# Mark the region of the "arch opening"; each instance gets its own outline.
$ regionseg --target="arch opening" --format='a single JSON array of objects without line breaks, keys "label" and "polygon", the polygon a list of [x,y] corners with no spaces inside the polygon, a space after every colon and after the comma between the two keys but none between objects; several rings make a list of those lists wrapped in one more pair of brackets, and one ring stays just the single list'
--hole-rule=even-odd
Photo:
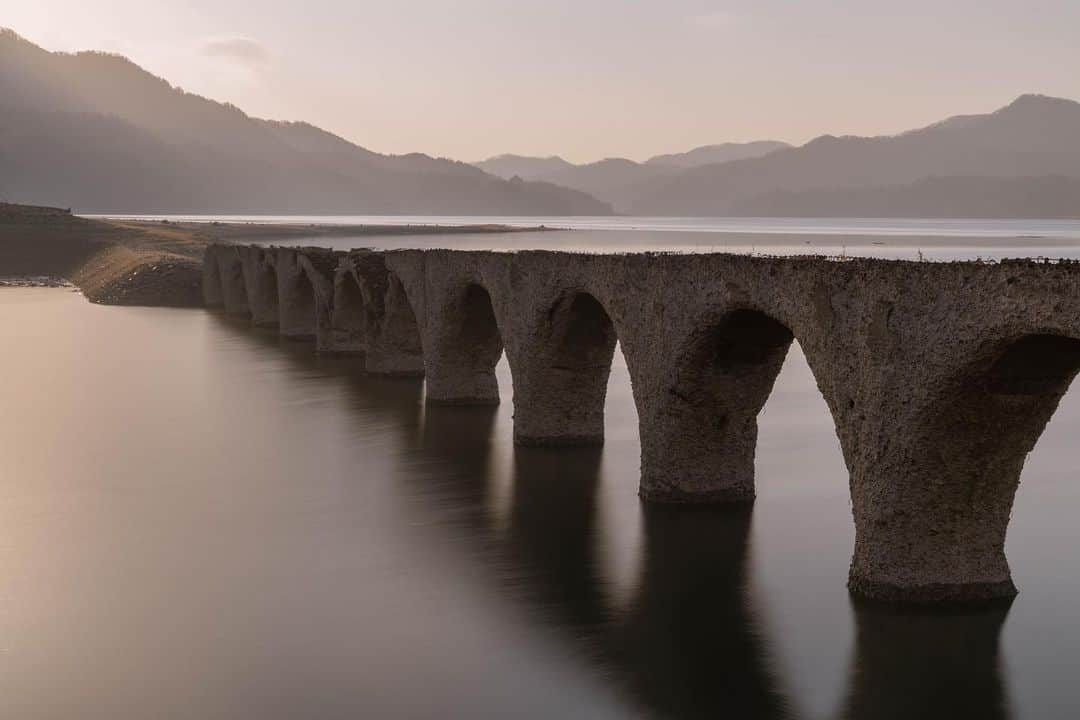
[{"label": "arch opening", "polygon": [[618,339],[614,324],[604,306],[592,295],[583,291],[574,291],[561,297],[548,311],[540,333],[541,346],[534,357],[521,358],[528,368],[521,383],[515,382],[515,440],[518,444],[539,446],[564,445],[598,445],[603,443],[605,402],[612,360]]},{"label": "arch opening", "polygon": [[253,276],[251,299],[251,307],[253,323],[260,327],[276,327],[279,322],[279,292],[276,269],[273,264],[264,261],[257,263]]},{"label": "arch opening", "polygon": [[203,291],[204,303],[209,307],[222,307],[224,303],[224,292],[216,246],[210,246],[207,250],[203,262]]},{"label": "arch opening", "polygon": [[552,308],[549,315],[553,328],[553,340],[550,361],[552,369],[572,373],[567,379],[583,386],[592,386],[588,371],[599,371],[603,373],[603,393],[606,394],[606,383],[617,339],[613,323],[602,305],[590,294],[579,292],[564,300]]},{"label": "arch opening", "polygon": [[221,271],[224,305],[226,311],[235,314],[247,314],[251,311],[248,296],[248,292],[244,276],[242,263],[238,257],[232,256],[224,259]]},{"label": "arch opening", "polygon": [[297,267],[292,270],[292,277],[288,278],[284,287],[279,286],[281,291],[280,302],[280,333],[289,339],[302,340],[310,340],[315,338],[317,325],[315,289],[306,272]]},{"label": "arch opening", "polygon": [[465,346],[470,349],[478,367],[492,369],[502,355],[503,345],[490,295],[484,287],[478,284],[470,284],[466,289],[463,301],[463,333]]},{"label": "arch opening", "polygon": [[962,371],[948,392],[933,406],[925,437],[938,443],[943,472],[958,484],[970,488],[996,482],[992,479],[999,475],[1003,484],[1016,483],[1027,454],[1033,449],[1039,437],[1080,368],[1080,340],[1049,334],[1031,334],[1011,341],[989,357]]},{"label": "arch opening", "polygon": [[337,352],[362,353],[367,345],[367,335],[372,313],[371,305],[367,300],[358,279],[353,272],[341,274],[335,285],[331,319],[333,342],[333,350]]},{"label": "arch opening", "polygon": [[[927,426],[926,439],[937,444],[938,472],[925,475],[927,481],[937,480],[954,491],[948,494],[956,512],[968,511],[980,514],[968,501],[983,493],[990,493],[987,498],[992,514],[1006,521],[1023,464],[1080,368],[1080,340],[1049,334],[1031,334],[1012,341],[992,357],[963,372],[954,387],[933,409],[932,421]],[[971,517],[973,524],[982,524],[978,518]]]},{"label": "arch opening", "polygon": [[688,338],[676,358],[666,393],[661,397],[652,420],[642,426],[642,497],[653,502],[682,503],[749,502],[755,497],[754,466],[758,432],[757,417],[769,396],[795,335],[787,326],[765,313],[750,309],[735,309],[713,322],[705,323]]},{"label": "arch opening", "polygon": [[368,372],[381,375],[419,377],[424,375],[424,356],[418,323],[402,282],[394,273],[388,272],[387,285],[380,312],[374,307],[370,317],[366,366]]},{"label": "arch opening", "polygon": [[430,355],[427,359],[427,400],[434,403],[468,405],[490,405],[499,403],[498,385],[495,375],[495,367],[503,353],[503,343],[490,293],[479,283],[469,283],[442,310],[443,314],[437,321],[436,338]]}]

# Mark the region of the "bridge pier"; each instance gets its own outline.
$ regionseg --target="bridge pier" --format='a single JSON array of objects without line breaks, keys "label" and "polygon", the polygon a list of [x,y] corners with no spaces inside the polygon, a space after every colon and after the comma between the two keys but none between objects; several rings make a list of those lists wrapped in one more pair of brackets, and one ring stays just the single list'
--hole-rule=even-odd
[{"label": "bridge pier", "polygon": [[561,297],[545,316],[543,324],[518,352],[520,358],[515,369],[514,392],[514,439],[518,445],[537,446],[602,445],[604,437],[604,408],[611,365],[617,338],[613,324],[607,312],[596,298],[586,292],[571,292]]},{"label": "bridge pier", "polygon": [[250,310],[242,265],[238,247],[226,247],[218,254],[219,272],[222,285],[223,306],[226,312],[233,314],[248,314]]},{"label": "bridge pier", "polygon": [[757,311],[736,310],[694,332],[665,374],[668,379],[658,397],[649,399],[650,412],[641,424],[642,474],[639,495],[646,501],[662,503],[716,503],[749,502],[755,498],[754,467],[758,430],[757,417],[771,392],[793,338],[791,331],[779,322]]},{"label": "bridge pier", "polygon": [[298,252],[291,248],[278,248],[275,252],[274,266],[276,270],[279,304],[279,334],[286,338],[300,340],[314,340],[316,332],[316,307],[315,292],[307,275],[300,265]]},{"label": "bridge pier", "polygon": [[257,327],[277,327],[279,322],[278,282],[274,260],[275,250],[254,246],[239,248],[244,280],[247,291],[248,302],[253,324]]},{"label": "bridge pier", "polygon": [[885,442],[867,443],[849,458],[857,540],[848,583],[853,593],[871,599],[910,604],[963,604],[1007,600],[1016,594],[1004,550],[1007,526],[1024,462],[1080,367],[1080,340],[1049,334],[1031,334],[983,344],[971,360],[929,378],[921,365],[911,365],[906,376],[894,369],[888,393],[882,393],[865,426],[885,428]]},{"label": "bridge pier", "polygon": [[204,254],[202,288],[204,301],[207,307],[222,307],[224,303],[220,270],[220,264],[217,256],[224,250],[224,246],[216,245],[209,245]]},{"label": "bridge pier", "polygon": [[334,274],[333,287],[333,295],[327,351],[342,354],[362,354],[366,351],[369,320],[369,316],[372,312],[370,300],[366,298],[360,279],[354,269],[339,268]]},{"label": "bridge pier", "polygon": [[277,277],[279,308],[279,332],[283,337],[296,340],[314,340],[318,350],[324,350],[329,343],[328,339],[333,288],[331,279],[340,254],[321,248],[276,248],[274,261]]},{"label": "bridge pier", "polygon": [[334,315],[335,275],[344,253],[318,248],[304,248],[299,255],[299,266],[305,274],[313,291],[314,300],[316,352],[332,354],[342,352],[351,352],[352,348],[338,346],[338,335],[333,324]]},{"label": "bridge pier", "polygon": [[377,375],[411,377],[423,377],[425,373],[425,361],[416,317],[400,280],[391,273],[386,273],[381,307],[376,307],[374,328],[369,326],[368,342],[365,365],[368,372]]},{"label": "bridge pier", "polygon": [[471,283],[448,294],[445,299],[429,307],[427,329],[429,337],[424,352],[427,401],[431,403],[459,405],[499,405],[499,391],[494,369],[503,352],[503,344],[491,298],[487,290],[479,284]]}]

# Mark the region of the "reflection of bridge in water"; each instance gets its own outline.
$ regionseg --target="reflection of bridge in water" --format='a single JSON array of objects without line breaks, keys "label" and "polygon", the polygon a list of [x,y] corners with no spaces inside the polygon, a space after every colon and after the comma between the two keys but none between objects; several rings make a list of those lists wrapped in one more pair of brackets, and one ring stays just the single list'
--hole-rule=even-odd
[{"label": "reflection of bridge in water", "polygon": [[1080,300],[1077,264],[1028,262],[927,264],[872,260],[839,262],[812,258],[754,258],[726,255],[587,255],[540,252],[397,251],[337,253],[322,249],[210,246],[204,269],[206,303],[249,315],[257,325],[277,325],[283,336],[314,339],[320,351],[361,353],[369,373],[425,376],[428,403],[479,405],[499,402],[493,367],[505,351],[512,375],[515,442],[524,446],[586,445],[602,443],[604,402],[611,358],[619,341],[629,369],[639,421],[642,498],[655,503],[737,503],[752,499],[757,420],[792,341],[797,338],[833,418],[849,473],[856,537],[849,587],[865,598],[915,604],[984,601],[1011,597],[1015,592],[1004,553],[1005,530],[1024,461],[1080,366]]},{"label": "reflection of bridge in water", "polygon": [[[612,587],[610,560],[603,551],[613,531],[605,521],[600,448],[514,448],[509,469],[502,461],[511,451],[494,447],[496,408],[421,406],[422,381],[416,378],[386,379],[358,374],[347,358],[315,358],[299,344],[281,343],[265,333],[249,332],[250,341],[286,352],[297,376],[339,379],[343,404],[355,410],[358,425],[385,417],[401,443],[392,452],[406,452],[414,468],[396,484],[419,525],[443,528],[427,539],[461,546],[476,559],[498,596],[526,610],[530,623],[547,628],[558,642],[579,650],[615,688],[641,706],[646,716],[685,718],[727,716],[743,718],[802,717],[782,673],[772,661],[776,644],[764,609],[755,604],[751,560],[751,508],[746,506],[686,509],[642,504],[639,570],[627,589]],[[959,614],[895,611],[856,604],[852,607],[856,633],[847,680],[839,705],[822,715],[836,719],[1009,717],[998,647],[1005,609]]]},{"label": "reflection of bridge in water", "polygon": [[[541,618],[583,643],[639,703],[663,717],[698,718],[725,716],[762,719],[798,716],[772,663],[760,611],[752,600],[750,569],[751,507],[713,506],[691,509],[643,504],[641,569],[627,604],[615,598],[601,568],[599,513],[600,452],[596,449],[517,448],[514,454],[512,497],[507,511],[508,523],[501,533],[488,495],[492,490],[489,451],[494,412],[489,409],[435,407],[425,412],[423,452],[438,458],[455,480],[439,494],[451,493],[458,504],[478,509],[464,525],[479,537],[500,537],[496,549],[518,569],[510,581]],[[905,611],[854,602],[856,638],[843,705],[830,716],[849,719],[978,717],[990,720],[1009,717],[999,655],[999,637],[1008,609],[996,608],[949,614],[928,610]]]}]

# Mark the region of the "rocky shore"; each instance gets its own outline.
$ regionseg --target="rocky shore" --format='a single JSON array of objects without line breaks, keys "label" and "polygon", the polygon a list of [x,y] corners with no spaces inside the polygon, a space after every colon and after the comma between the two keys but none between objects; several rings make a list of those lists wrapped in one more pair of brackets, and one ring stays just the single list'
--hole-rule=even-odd
[{"label": "rocky shore", "polygon": [[63,209],[2,204],[0,208],[0,275],[9,284],[47,285],[69,283],[79,288],[90,301],[107,304],[134,305],[196,306],[201,304],[201,256],[206,243],[188,233],[178,233],[169,228],[161,230],[80,218]]}]

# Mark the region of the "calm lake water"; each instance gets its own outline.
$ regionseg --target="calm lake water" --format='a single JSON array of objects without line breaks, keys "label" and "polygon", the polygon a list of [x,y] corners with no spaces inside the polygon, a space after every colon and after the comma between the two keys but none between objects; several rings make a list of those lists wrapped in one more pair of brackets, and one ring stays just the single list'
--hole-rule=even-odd
[{"label": "calm lake water", "polygon": [[500,234],[404,236],[311,237],[272,242],[287,245],[315,245],[345,250],[362,246],[386,249],[404,247],[515,250],[540,249],[600,252],[651,251],[706,252],[734,252],[743,254],[865,256],[915,260],[994,259],[1021,257],[1080,258],[1080,220],[966,220],[932,219],[576,217],[348,216],[141,215],[124,217],[133,219],[265,224],[461,226],[471,224],[500,224],[516,227],[544,226],[561,230]]},{"label": "calm lake water", "polygon": [[539,450],[513,447],[508,368],[498,366],[504,401],[498,409],[424,408],[422,382],[367,379],[348,359],[317,358],[312,350],[207,311],[94,306],[65,289],[0,288],[0,339],[6,412],[0,414],[0,709],[4,718],[265,718],[337,718],[1075,718],[1080,710],[1075,674],[1080,662],[1080,484],[1075,476],[1080,391],[1068,394],[1024,469],[1007,548],[1020,594],[1008,611],[947,615],[890,612],[854,604],[844,589],[853,536],[845,468],[827,409],[796,346],[761,417],[757,501],[751,512],[664,510],[638,503],[638,429],[625,366],[617,353],[607,404],[607,443],[602,450]]}]

